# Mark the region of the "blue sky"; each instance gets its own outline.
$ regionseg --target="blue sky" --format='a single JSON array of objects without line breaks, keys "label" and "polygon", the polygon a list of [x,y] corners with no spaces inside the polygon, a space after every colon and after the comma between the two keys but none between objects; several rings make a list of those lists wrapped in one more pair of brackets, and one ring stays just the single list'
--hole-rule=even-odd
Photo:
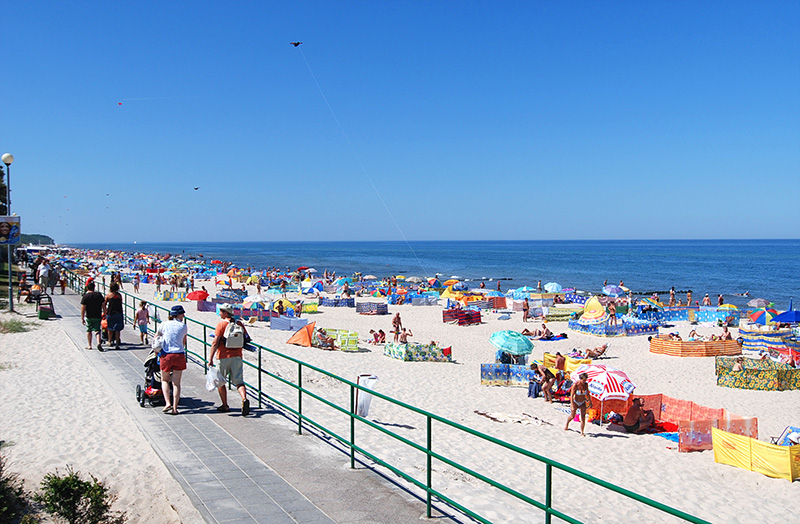
[{"label": "blue sky", "polygon": [[0,150],[16,155],[12,170],[12,210],[21,215],[24,232],[49,234],[59,242],[280,240],[797,238],[800,210],[800,2],[428,2],[52,2],[5,2],[0,43],[2,60]]}]

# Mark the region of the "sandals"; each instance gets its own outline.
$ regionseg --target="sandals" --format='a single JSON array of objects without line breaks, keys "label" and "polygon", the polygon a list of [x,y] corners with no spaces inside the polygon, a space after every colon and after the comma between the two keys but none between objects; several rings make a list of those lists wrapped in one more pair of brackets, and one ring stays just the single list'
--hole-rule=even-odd
[{"label": "sandals", "polygon": [[229,406],[225,404],[225,405],[218,406],[216,409],[216,411],[221,412],[226,412],[230,411],[230,410]]},{"label": "sandals", "polygon": [[171,405],[167,405],[162,411],[164,413],[170,412],[172,411],[172,407]]}]

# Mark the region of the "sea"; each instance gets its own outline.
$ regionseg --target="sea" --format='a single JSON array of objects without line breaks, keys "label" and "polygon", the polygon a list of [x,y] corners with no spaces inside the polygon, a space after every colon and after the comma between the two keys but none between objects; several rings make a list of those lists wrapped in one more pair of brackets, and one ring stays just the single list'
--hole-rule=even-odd
[{"label": "sea", "polygon": [[582,241],[446,241],[224,242],[73,244],[74,247],[150,253],[193,255],[202,254],[207,260],[218,259],[254,269],[311,267],[319,272],[336,270],[337,275],[351,275],[355,272],[382,277],[392,275],[451,278],[473,282],[475,288],[485,279],[487,288],[496,289],[498,280],[502,290],[551,282],[585,291],[600,293],[604,282],[618,285],[620,281],[634,292],[644,294],[655,292],[665,293],[673,286],[685,303],[685,291],[693,290],[693,300],[700,300],[707,292],[715,305],[718,294],[722,294],[726,302],[741,307],[754,298],[764,298],[774,303],[778,310],[788,309],[792,297],[800,298],[800,240],[586,240]]}]

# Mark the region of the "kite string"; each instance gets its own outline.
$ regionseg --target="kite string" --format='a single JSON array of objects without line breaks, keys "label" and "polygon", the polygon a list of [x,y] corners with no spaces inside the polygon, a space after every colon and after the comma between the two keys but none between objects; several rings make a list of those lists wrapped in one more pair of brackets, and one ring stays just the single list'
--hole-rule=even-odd
[{"label": "kite string", "polygon": [[403,231],[399,225],[365,167],[361,159],[340,122],[335,112],[329,102],[302,50],[303,49],[299,49],[300,52],[312,78],[328,108],[340,131],[344,137],[359,165],[363,174],[367,179],[371,186],[393,223],[416,260],[419,266],[425,274],[429,273],[427,268],[422,262],[417,255]]}]

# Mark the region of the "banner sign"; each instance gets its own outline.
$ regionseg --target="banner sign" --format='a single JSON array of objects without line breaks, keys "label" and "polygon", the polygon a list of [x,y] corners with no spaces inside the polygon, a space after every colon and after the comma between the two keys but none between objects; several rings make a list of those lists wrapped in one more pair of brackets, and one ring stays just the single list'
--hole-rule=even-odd
[{"label": "banner sign", "polygon": [[20,243],[20,216],[0,216],[0,245],[15,245]]}]

